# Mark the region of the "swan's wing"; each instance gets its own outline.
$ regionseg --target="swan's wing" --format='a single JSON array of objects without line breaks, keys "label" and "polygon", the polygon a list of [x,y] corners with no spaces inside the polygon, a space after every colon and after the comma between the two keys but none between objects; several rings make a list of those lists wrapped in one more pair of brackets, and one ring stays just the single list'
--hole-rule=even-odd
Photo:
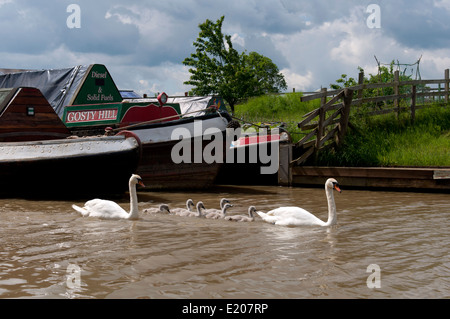
[{"label": "swan's wing", "polygon": [[275,209],[268,212],[267,215],[269,215],[275,224],[280,225],[288,226],[309,225],[320,225],[324,224],[324,222],[309,212],[302,208],[298,207],[281,207],[276,209]]},{"label": "swan's wing", "polygon": [[221,213],[215,212],[210,212],[206,214],[205,213],[205,218],[210,219],[219,219],[221,217]]},{"label": "swan's wing", "polygon": [[171,209],[171,212],[178,216],[189,216],[191,212],[189,210],[182,208],[174,208],[176,209]]},{"label": "swan's wing", "polygon": [[266,222],[274,224],[281,217],[277,216],[269,215],[268,213],[264,213],[260,211],[255,212]]},{"label": "swan's wing", "polygon": [[88,215],[93,217],[110,218],[125,218],[130,214],[123,209],[123,208],[113,201],[97,199],[93,199],[85,203],[84,209],[89,213]]},{"label": "swan's wing", "polygon": [[72,208],[82,214],[82,216],[86,216],[90,213],[85,209],[80,207],[74,204],[73,203]]},{"label": "swan's wing", "polygon": [[210,208],[212,209],[206,209],[204,210],[206,214],[211,213],[217,214],[221,214],[222,211],[218,209]]},{"label": "swan's wing", "polygon": [[267,212],[268,215],[273,216],[278,216],[282,217],[293,216],[304,214],[310,214],[309,212],[302,208],[298,207],[280,207]]},{"label": "swan's wing", "polygon": [[230,216],[225,216],[224,220],[225,218],[225,220],[234,221],[242,221],[245,216],[239,215],[232,215]]},{"label": "swan's wing", "polygon": [[155,214],[162,213],[162,212],[158,206],[158,208],[152,207],[150,208],[145,209],[144,208],[143,213],[151,214]]}]

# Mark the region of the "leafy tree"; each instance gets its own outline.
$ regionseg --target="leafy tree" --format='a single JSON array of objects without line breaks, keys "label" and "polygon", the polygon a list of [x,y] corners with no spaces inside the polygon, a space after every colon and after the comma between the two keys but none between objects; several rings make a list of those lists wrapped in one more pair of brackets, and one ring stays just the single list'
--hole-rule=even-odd
[{"label": "leafy tree", "polygon": [[270,59],[255,52],[248,54],[245,52],[239,53],[233,46],[230,35],[224,35],[222,32],[222,25],[225,17],[223,16],[214,23],[207,19],[205,22],[199,25],[200,31],[199,36],[193,44],[197,51],[183,61],[183,64],[190,67],[189,71],[191,75],[189,80],[183,83],[194,87],[190,92],[197,95],[218,94],[230,105],[232,112],[234,112],[234,105],[242,98],[260,95],[267,93],[276,93],[287,87],[284,77],[279,71],[277,66]]}]

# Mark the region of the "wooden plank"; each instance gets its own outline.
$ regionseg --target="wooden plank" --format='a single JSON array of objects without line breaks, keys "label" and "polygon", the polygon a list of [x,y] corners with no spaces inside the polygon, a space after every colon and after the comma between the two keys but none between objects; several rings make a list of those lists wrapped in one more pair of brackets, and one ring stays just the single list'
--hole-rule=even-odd
[{"label": "wooden plank", "polygon": [[316,145],[316,140],[312,140],[307,142],[306,142],[302,144],[302,147],[306,149],[307,148],[312,147]]},{"label": "wooden plank", "polygon": [[364,97],[361,101],[357,100],[352,101],[352,104],[366,103],[373,102],[390,101],[388,100],[400,99],[409,98],[410,96],[409,92],[404,94],[390,95],[381,96],[377,97],[365,98]]},{"label": "wooden plank", "polygon": [[343,97],[344,93],[343,94],[344,90],[342,90],[342,92],[335,96],[330,100],[324,104],[323,103],[322,107],[325,111],[336,102]]},{"label": "wooden plank", "polygon": [[303,125],[307,123],[313,119],[314,118],[318,116],[320,112],[320,109],[316,109],[315,111],[311,112],[309,116],[305,119],[298,123],[298,127],[301,128],[302,126]]},{"label": "wooden plank", "polygon": [[325,127],[331,124],[332,124],[333,120],[339,115],[341,114],[341,109],[339,109],[339,110],[332,114],[328,119],[324,121],[323,126]]},{"label": "wooden plank", "polygon": [[313,94],[305,96],[303,96],[300,98],[302,102],[305,102],[321,98],[324,96],[335,96],[333,95],[339,94],[342,89],[337,89],[339,90],[335,90],[324,92],[320,92]]},{"label": "wooden plank", "polygon": [[[372,188],[379,189],[400,190],[413,191],[430,190],[448,193],[450,190],[450,180],[446,183],[437,183],[440,181],[428,180],[400,179],[392,178],[369,178],[347,177],[336,177],[341,186],[341,189],[352,188],[357,188],[368,189]],[[293,175],[292,182],[292,186],[305,185],[315,185],[323,187],[324,183],[328,177],[334,177],[336,176],[307,176]]]},{"label": "wooden plank", "polygon": [[319,144],[318,144],[317,148],[321,148],[324,143],[328,141],[331,138],[335,136],[339,129],[339,128],[337,125],[335,128],[330,131],[321,139]]},{"label": "wooden plank", "polygon": [[449,170],[445,169],[440,169],[442,170],[434,170],[433,175],[433,179],[437,180],[444,179],[450,179],[450,168]]},{"label": "wooden plank", "polygon": [[293,173],[304,176],[327,176],[350,177],[377,178],[387,178],[410,179],[433,179],[435,169],[431,168],[395,168],[373,167],[314,167],[310,166],[297,167],[293,168]]},{"label": "wooden plank", "polygon": [[298,164],[298,165],[304,162],[310,156],[314,153],[314,147],[312,147],[308,150],[298,158],[290,163],[291,165],[294,164]]},{"label": "wooden plank", "polygon": [[312,124],[303,125],[301,128],[302,131],[313,130],[317,129],[318,125],[318,123],[317,122],[313,122]]},{"label": "wooden plank", "polygon": [[444,96],[445,96],[446,92],[442,91],[440,92],[425,92],[417,93],[417,96],[426,97]]},{"label": "wooden plank", "polygon": [[281,143],[279,149],[279,161],[278,180],[278,184],[284,186],[290,186],[292,181],[292,172],[290,168],[290,163],[292,160],[292,144],[287,144]]},{"label": "wooden plank", "polygon": [[300,146],[307,141],[316,134],[316,130],[314,130],[312,131],[305,136],[298,142],[297,141],[296,146]]}]

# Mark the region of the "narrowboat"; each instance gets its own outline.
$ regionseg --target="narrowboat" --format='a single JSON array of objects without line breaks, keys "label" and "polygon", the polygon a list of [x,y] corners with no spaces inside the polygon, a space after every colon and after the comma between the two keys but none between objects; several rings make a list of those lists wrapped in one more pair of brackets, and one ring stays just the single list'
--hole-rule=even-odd
[{"label": "narrowboat", "polygon": [[0,89],[0,194],[30,197],[77,197],[85,195],[93,196],[103,194],[124,193],[128,188],[128,180],[130,175],[136,171],[141,155],[141,145],[138,137],[131,132],[121,131],[113,136],[95,136],[82,138],[74,136],[71,131],[67,128],[39,89],[25,87]]},{"label": "narrowboat", "polygon": [[[232,121],[222,102],[209,98],[192,102],[179,102],[171,100],[164,92],[156,98],[124,98],[106,67],[100,64],[87,65],[64,69],[16,72],[0,68],[0,87],[8,87],[26,84],[40,89],[62,121],[71,133],[81,137],[102,134],[107,130],[114,133],[125,129],[139,137],[142,147],[141,159],[135,173],[141,174],[147,189],[205,188],[213,184],[223,163],[223,156],[220,160],[220,154],[224,154],[230,145],[226,138],[226,127]],[[214,143],[214,162],[204,158],[205,151],[211,151],[211,143]],[[174,153],[175,149],[180,148],[181,144],[186,145],[181,149],[182,155]],[[174,157],[182,157],[181,161]]]}]

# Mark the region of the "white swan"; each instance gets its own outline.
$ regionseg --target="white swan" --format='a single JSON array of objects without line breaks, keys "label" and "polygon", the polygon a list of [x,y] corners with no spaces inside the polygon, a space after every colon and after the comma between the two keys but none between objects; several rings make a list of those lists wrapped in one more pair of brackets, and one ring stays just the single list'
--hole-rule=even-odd
[{"label": "white swan", "polygon": [[171,212],[168,205],[166,204],[161,204],[159,207],[155,208],[156,207],[148,208],[143,210],[143,213],[153,214],[162,213],[166,213],[170,214]]},{"label": "white swan", "polygon": [[250,206],[248,209],[248,216],[241,215],[237,215],[225,216],[224,219],[229,221],[246,222],[250,222],[254,221],[254,217],[253,213],[257,211],[256,210],[255,206]]},{"label": "white swan", "polygon": [[140,176],[133,174],[129,181],[130,205],[130,212],[125,211],[121,206],[114,202],[109,200],[96,199],[90,200],[85,203],[84,207],[80,207],[76,205],[72,205],[73,209],[79,212],[84,216],[95,217],[106,219],[128,219],[133,220],[139,218],[138,203],[136,191],[136,185],[138,184],[145,187]]},{"label": "white swan", "polygon": [[221,219],[225,217],[226,211],[229,208],[234,206],[229,203],[226,203],[223,207],[221,211],[219,212],[210,212],[205,214],[205,218],[212,219]]},{"label": "white swan", "polygon": [[[193,212],[192,207],[195,207],[194,203],[192,199],[188,199],[186,202],[186,208],[173,208],[171,209],[171,213],[175,213],[173,214],[177,215],[177,213],[189,212]],[[187,214],[189,213],[184,213]]]},{"label": "white swan", "polygon": [[205,216],[203,215],[201,210],[204,209],[204,206],[202,202],[200,202],[202,201],[198,202],[196,206],[197,210],[197,212],[186,210],[187,209],[180,211],[182,210],[175,212],[175,215],[185,217],[201,217]]},{"label": "white swan", "polygon": [[326,223],[307,211],[299,207],[281,207],[270,211],[266,213],[260,212],[256,212],[264,221],[278,225],[289,226],[314,225],[325,226],[330,226],[337,223],[336,207],[334,199],[333,190],[334,189],[341,192],[338,182],[335,179],[331,178],[325,182],[325,188],[328,204],[328,219]]},{"label": "white swan", "polygon": [[221,213],[223,208],[226,203],[230,203],[229,199],[223,198],[220,201],[220,209],[211,208],[209,209],[205,209],[205,212],[208,213],[216,213],[220,214]]}]

